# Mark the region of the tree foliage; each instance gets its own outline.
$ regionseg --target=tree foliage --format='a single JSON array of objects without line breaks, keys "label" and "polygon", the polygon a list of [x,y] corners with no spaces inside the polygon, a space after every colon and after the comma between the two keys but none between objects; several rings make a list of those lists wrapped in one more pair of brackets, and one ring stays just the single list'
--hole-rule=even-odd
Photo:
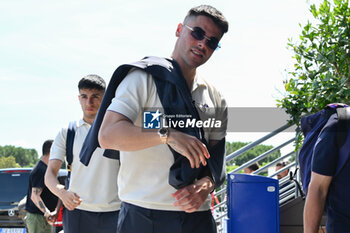
[{"label": "tree foliage", "polygon": [[6,157],[0,157],[0,168],[19,168],[20,166],[16,161],[14,157],[13,156],[10,156]]},{"label": "tree foliage", "polygon": [[[239,166],[273,148],[273,146],[267,145],[258,145],[253,148],[249,150],[241,155],[230,161],[230,164],[234,164]],[[235,142],[229,143],[231,142],[226,142],[226,154],[228,155],[237,150],[250,143],[240,142]],[[279,150],[277,150],[272,153],[264,159],[260,160],[258,164],[268,163],[281,156],[281,154]]]},{"label": "tree foliage", "polygon": [[4,158],[12,156],[15,160],[15,163],[17,163],[22,167],[32,167],[38,160],[38,154],[36,150],[34,149],[26,149],[24,148],[7,145],[5,146],[0,146],[0,158]]},{"label": "tree foliage", "polygon": [[294,53],[293,59],[295,59],[294,70],[289,72],[290,78],[285,83],[286,96],[278,101],[278,106],[282,107],[290,116],[292,121],[298,124],[302,115],[316,112],[324,108],[327,104],[339,102],[344,103],[350,103],[350,91],[349,86],[350,72],[350,12],[348,0],[334,0],[332,2],[325,0],[317,7],[311,4],[310,11],[314,17],[313,23],[309,22],[303,27],[299,37],[300,41],[293,43],[290,38],[288,46]]}]

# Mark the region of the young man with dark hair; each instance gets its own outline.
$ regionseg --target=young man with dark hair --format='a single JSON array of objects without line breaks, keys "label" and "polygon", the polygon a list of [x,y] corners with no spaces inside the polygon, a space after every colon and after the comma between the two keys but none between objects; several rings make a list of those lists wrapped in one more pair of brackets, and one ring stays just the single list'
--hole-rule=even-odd
[{"label": "young man with dark hair", "polygon": [[[228,29],[228,24],[221,12],[210,6],[204,5],[190,10],[184,21],[177,26],[176,33],[177,40],[172,55],[172,59],[162,59],[163,63],[169,65],[170,83],[179,81],[184,84],[183,88],[174,87],[170,84],[165,84],[164,90],[168,90],[165,96],[159,95],[162,90],[157,84],[164,84],[150,74],[140,69],[132,69],[122,81],[115,92],[115,96],[106,113],[100,129],[99,142],[103,148],[119,150],[121,163],[118,181],[118,185],[120,196],[123,202],[119,218],[118,233],[187,233],[191,232],[212,233],[216,232],[216,225],[210,210],[210,200],[207,195],[224,180],[217,183],[212,171],[207,165],[211,163],[211,156],[216,157],[208,151],[220,142],[224,144],[227,121],[227,109],[226,102],[215,88],[197,75],[197,68],[208,60],[216,49],[220,47],[219,41]],[[194,104],[188,107],[197,112],[201,121],[214,118],[223,123],[219,130],[215,130],[211,127],[195,128],[200,132],[194,136],[176,128],[142,129],[143,109],[148,108],[163,108],[167,111],[184,110],[183,102]],[[192,182],[176,189],[170,183],[169,169],[177,162],[176,154],[188,159],[184,167],[190,172],[203,168],[204,174],[198,175]],[[177,99],[169,100],[178,92],[188,93],[189,98],[183,98],[180,94]],[[219,169],[221,176],[224,155],[220,154],[221,164]]]},{"label": "young man with dark hair", "polygon": [[117,179],[119,165],[119,161],[106,158],[103,155],[104,150],[98,147],[94,152],[94,158],[87,168],[79,161],[79,155],[82,145],[98,111],[103,96],[105,91],[105,83],[103,79],[96,75],[88,75],[80,80],[78,85],[79,93],[79,100],[83,113],[83,117],[78,123],[75,132],[73,148],[73,161],[69,169],[71,170],[70,180],[68,189],[61,185],[57,179],[57,174],[63,163],[66,159],[67,147],[67,135],[68,129],[64,128],[59,132],[53,144],[51,152],[51,156],[45,178],[45,182],[52,192],[56,194],[62,201],[66,208],[63,215],[63,227],[65,233],[84,233],[88,232],[101,233],[115,233],[117,225],[120,203],[118,196]]},{"label": "young man with dark hair", "polygon": [[26,209],[27,213],[24,219],[29,233],[52,233],[52,227],[53,226],[49,225],[54,223],[58,216],[59,209],[61,205],[61,203],[55,195],[45,186],[44,181],[44,177],[49,159],[50,155],[50,150],[53,140],[46,140],[42,147],[42,152],[43,154],[39,162],[35,166],[31,172],[29,179],[29,186],[27,196]]}]

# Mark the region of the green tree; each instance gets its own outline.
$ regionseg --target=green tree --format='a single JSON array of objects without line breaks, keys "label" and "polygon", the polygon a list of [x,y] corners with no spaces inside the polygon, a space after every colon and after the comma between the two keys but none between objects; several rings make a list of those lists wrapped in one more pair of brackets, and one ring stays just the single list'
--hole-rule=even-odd
[{"label": "green tree", "polygon": [[[273,148],[273,146],[267,145],[258,145],[253,148],[242,154],[231,161],[230,162],[231,165],[234,164],[239,166]],[[228,155],[237,150],[250,143],[246,142],[248,143],[242,142],[235,142],[229,143],[231,142],[226,142],[226,154]],[[279,150],[277,150],[272,153],[264,159],[260,160],[259,163],[261,164],[270,162],[277,158],[281,156],[281,154]]]},{"label": "green tree", "polygon": [[24,148],[7,145],[5,146],[0,146],[0,157],[6,157],[13,156],[15,159],[16,163],[17,163],[22,167],[32,167],[38,160],[38,154],[36,150],[34,149],[26,149]]},{"label": "green tree", "polygon": [[14,157],[13,156],[10,156],[6,157],[0,157],[0,168],[19,168],[20,166],[16,161]]},{"label": "green tree", "polygon": [[285,83],[285,96],[279,100],[277,105],[283,108],[291,116],[291,121],[299,125],[300,118],[302,115],[316,112],[323,108],[330,103],[342,102],[349,103],[350,97],[349,81],[350,77],[349,73],[350,69],[350,12],[348,0],[334,0],[331,2],[328,0],[324,0],[317,8],[314,4],[309,7],[313,17],[313,22],[308,22],[303,28],[299,37],[300,41],[294,42],[290,39],[288,45],[294,53],[293,59],[295,59],[294,70],[289,72],[290,78]]}]

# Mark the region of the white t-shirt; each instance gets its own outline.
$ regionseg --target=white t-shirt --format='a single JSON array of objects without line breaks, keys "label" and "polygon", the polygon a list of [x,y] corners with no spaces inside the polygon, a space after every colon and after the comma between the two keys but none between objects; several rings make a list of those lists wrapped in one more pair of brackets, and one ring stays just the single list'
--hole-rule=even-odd
[{"label": "white t-shirt", "polygon": [[[70,180],[69,190],[78,194],[82,198],[82,203],[76,208],[78,209],[95,212],[106,212],[119,210],[121,203],[118,196],[117,175],[118,177],[119,164],[118,160],[106,158],[103,154],[104,150],[98,147],[94,152],[90,162],[88,166],[83,165],[80,161],[79,155],[84,141],[91,126],[83,120],[80,120],[76,129],[73,148],[73,158],[71,175]],[[63,128],[57,135],[51,148],[50,160],[57,159],[62,161],[66,161],[66,146],[67,128]]]},{"label": "white t-shirt", "polygon": [[[176,200],[170,195],[177,191],[168,182],[170,168],[174,162],[174,157],[167,145],[161,144],[160,145],[137,151],[120,151],[120,158],[121,165],[118,178],[119,196],[122,201],[146,208],[161,210],[180,210],[176,207],[172,205]],[[163,108],[158,96],[156,87],[154,82],[152,76],[141,70],[133,68],[117,88],[116,95],[107,110],[117,112],[127,117],[137,126],[142,127],[143,119],[143,112],[145,108]],[[221,131],[213,131],[210,129],[205,129],[205,138],[208,140],[220,140],[226,135],[227,113],[226,102],[215,89],[196,76],[191,93],[196,106],[203,108],[198,111],[202,120],[214,117],[222,120],[223,124]],[[210,204],[209,199],[201,206],[199,210],[209,210]],[[219,111],[213,111],[211,107],[216,107]],[[148,133],[145,129],[142,133]]]}]

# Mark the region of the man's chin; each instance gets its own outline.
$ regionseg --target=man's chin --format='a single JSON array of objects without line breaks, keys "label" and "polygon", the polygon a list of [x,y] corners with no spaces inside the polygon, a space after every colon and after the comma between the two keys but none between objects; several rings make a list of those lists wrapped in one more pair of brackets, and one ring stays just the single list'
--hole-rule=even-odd
[{"label": "man's chin", "polygon": [[86,118],[93,119],[94,119],[97,114],[97,112],[85,112],[84,114]]}]

